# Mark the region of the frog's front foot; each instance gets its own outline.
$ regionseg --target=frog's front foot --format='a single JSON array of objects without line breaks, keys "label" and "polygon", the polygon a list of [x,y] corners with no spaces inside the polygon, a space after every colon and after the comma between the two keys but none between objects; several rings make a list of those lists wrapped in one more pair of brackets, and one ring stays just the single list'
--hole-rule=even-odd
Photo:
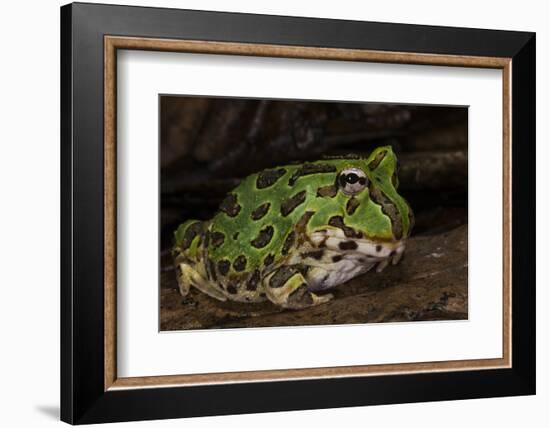
[{"label": "frog's front foot", "polygon": [[376,268],[376,272],[379,273],[383,271],[390,263],[393,265],[397,265],[400,261],[402,258],[404,252],[405,246],[404,244],[400,244],[396,249],[391,252],[389,256],[379,263]]},{"label": "frog's front foot", "polygon": [[180,294],[185,298],[188,294],[191,286],[193,286],[204,293],[221,301],[225,301],[226,297],[217,289],[208,282],[201,273],[187,263],[183,262],[176,265],[176,275]]},{"label": "frog's front foot", "polygon": [[288,309],[301,309],[325,303],[329,301],[333,298],[333,294],[318,295],[310,291],[303,273],[303,267],[298,264],[293,266],[283,266],[276,270],[265,278],[264,283],[266,294],[269,300],[275,304]]}]

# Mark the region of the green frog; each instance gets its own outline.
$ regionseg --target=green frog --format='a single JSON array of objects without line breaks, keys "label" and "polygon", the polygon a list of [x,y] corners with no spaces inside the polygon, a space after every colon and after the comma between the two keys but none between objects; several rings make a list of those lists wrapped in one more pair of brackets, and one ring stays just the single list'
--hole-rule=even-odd
[{"label": "green frog", "polygon": [[377,147],[367,158],[352,155],[272,168],[248,176],[226,196],[213,218],[207,221],[189,220],[180,225],[175,232],[175,243],[173,251],[180,294],[186,296],[192,286],[212,297],[222,301],[256,302],[268,300],[285,308],[299,309],[328,302],[334,296],[326,291],[374,268],[380,273],[389,263],[397,264],[402,256],[414,222],[413,213],[409,205],[398,192],[398,162],[391,146]]}]

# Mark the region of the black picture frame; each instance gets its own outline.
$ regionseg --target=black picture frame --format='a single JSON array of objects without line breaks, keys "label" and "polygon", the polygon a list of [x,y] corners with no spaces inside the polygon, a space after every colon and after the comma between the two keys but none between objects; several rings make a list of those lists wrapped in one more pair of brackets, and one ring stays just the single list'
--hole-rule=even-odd
[{"label": "black picture frame", "polygon": [[[77,424],[308,409],[535,394],[535,33],[243,14],[75,3],[61,7],[61,420]],[[503,57],[512,59],[512,251],[512,368],[500,369],[299,380],[104,391],[104,343],[103,246],[104,228],[103,137],[104,39],[106,35],[358,49],[436,54]]]}]

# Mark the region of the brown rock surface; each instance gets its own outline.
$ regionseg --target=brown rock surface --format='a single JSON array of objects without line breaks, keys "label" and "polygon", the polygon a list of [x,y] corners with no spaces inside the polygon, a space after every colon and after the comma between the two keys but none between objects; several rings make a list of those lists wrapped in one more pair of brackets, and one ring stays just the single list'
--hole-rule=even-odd
[{"label": "brown rock surface", "polygon": [[[409,241],[403,260],[396,266],[389,266],[381,273],[369,272],[346,283],[333,290],[335,298],[326,304],[298,311],[284,310],[268,302],[257,304],[246,304],[231,302],[220,302],[193,289],[185,299],[178,293],[173,271],[167,270],[161,274],[161,330],[178,330],[224,328],[340,324],[389,322],[468,319],[468,289],[467,224],[437,234],[413,236]],[[163,261],[168,265],[170,257],[166,256]]]}]

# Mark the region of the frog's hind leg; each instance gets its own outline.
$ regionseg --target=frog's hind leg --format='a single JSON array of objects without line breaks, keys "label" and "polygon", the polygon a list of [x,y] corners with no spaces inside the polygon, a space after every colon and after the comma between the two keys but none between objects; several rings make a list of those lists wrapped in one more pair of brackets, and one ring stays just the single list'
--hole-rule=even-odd
[{"label": "frog's hind leg", "polygon": [[294,265],[292,266],[282,266],[265,277],[264,282],[264,288],[268,299],[277,305],[291,309],[300,309],[321,304],[327,302],[332,299],[333,294],[327,294],[320,296],[311,292],[308,288],[307,282],[304,275],[304,268],[300,265]]},{"label": "frog's hind leg", "polygon": [[188,263],[182,262],[177,265],[176,273],[180,294],[185,297],[189,292],[191,285],[208,295],[221,301],[225,301],[226,299],[225,295],[208,281],[204,276]]},{"label": "frog's hind leg", "polygon": [[202,249],[205,241],[204,237],[207,226],[204,222],[197,220],[189,220],[180,225],[175,233],[175,245],[173,249],[173,254],[175,259],[176,271],[176,275],[179,289],[182,296],[186,296],[189,292],[191,285],[206,294],[219,300],[226,300],[225,295],[209,281],[202,255]]},{"label": "frog's hind leg", "polygon": [[189,266],[185,263],[181,263],[176,265],[176,278],[180,294],[185,297],[188,294],[192,284],[193,273]]}]

